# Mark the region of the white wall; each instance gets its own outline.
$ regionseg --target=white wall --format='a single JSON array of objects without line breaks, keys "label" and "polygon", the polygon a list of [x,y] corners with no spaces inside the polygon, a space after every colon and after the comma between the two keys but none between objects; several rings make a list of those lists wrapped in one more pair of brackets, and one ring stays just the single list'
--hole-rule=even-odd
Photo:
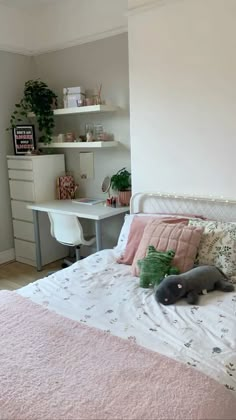
[{"label": "white wall", "polygon": [[133,192],[142,190],[166,191],[170,192],[221,195],[235,198],[235,188],[236,124],[235,120],[236,110],[236,65],[235,50],[236,28],[236,0],[186,0],[175,2],[166,0],[161,6],[129,17],[129,35],[131,134],[131,154],[133,181]]},{"label": "white wall", "polygon": [[[11,250],[13,246],[12,221],[11,215],[10,198],[7,169],[6,155],[14,153],[12,136],[11,132],[6,132],[6,128],[9,126],[10,116],[14,108],[14,104],[21,98],[24,85],[24,82],[32,76],[31,71],[31,63],[32,59],[21,55],[4,52],[0,52],[0,93],[1,91],[0,100],[0,139],[1,137],[0,146],[0,261],[2,263],[1,252]],[[10,252],[4,254],[4,259],[13,254]]]}]

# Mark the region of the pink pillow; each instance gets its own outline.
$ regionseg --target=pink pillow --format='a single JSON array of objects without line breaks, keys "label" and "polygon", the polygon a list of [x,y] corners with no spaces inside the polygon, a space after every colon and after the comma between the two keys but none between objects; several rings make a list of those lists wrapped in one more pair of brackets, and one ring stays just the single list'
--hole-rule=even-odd
[{"label": "pink pillow", "polygon": [[132,222],[129,234],[127,243],[124,254],[116,262],[129,265],[132,265],[136,252],[138,248],[144,232],[145,227],[151,222],[155,221],[159,222],[164,221],[167,223],[188,223],[188,218],[181,218],[161,216],[135,216]]},{"label": "pink pillow", "polygon": [[175,256],[173,260],[173,266],[176,266],[182,272],[187,271],[193,267],[195,259],[200,242],[203,230],[203,228],[188,226],[183,223],[172,224],[161,221],[162,222],[155,220],[150,222],[145,228],[141,241],[139,245],[132,264],[132,274],[139,277],[139,270],[137,265],[137,261],[144,258],[146,254],[147,248],[149,245],[153,245],[157,250],[162,251],[170,250],[171,249],[175,251]]}]

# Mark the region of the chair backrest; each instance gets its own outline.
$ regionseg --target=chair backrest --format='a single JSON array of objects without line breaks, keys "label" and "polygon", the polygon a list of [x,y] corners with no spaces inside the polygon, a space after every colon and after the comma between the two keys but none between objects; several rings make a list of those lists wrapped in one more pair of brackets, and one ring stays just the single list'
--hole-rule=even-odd
[{"label": "chair backrest", "polygon": [[81,225],[77,217],[72,215],[67,215],[48,212],[48,214],[51,226],[51,235],[59,242],[66,245],[71,246],[76,246],[84,243],[84,239],[83,230]]}]

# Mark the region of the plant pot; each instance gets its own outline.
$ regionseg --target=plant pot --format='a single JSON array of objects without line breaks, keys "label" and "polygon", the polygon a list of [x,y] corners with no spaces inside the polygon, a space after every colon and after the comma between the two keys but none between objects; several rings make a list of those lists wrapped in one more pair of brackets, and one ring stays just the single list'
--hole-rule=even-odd
[{"label": "plant pot", "polygon": [[126,190],[128,191],[119,191],[118,194],[118,199],[121,206],[129,206],[131,197],[131,190]]}]

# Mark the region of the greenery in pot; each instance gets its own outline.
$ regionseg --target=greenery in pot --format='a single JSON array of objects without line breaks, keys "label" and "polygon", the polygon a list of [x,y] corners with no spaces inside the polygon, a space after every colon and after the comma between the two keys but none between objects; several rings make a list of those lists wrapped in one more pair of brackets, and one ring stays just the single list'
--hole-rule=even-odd
[{"label": "greenery in pot", "polygon": [[122,168],[115,174],[111,177],[111,186],[113,190],[118,191],[130,191],[131,189],[131,173],[124,168]]},{"label": "greenery in pot", "polygon": [[9,129],[11,129],[21,122],[22,122],[27,118],[29,113],[34,113],[38,126],[40,134],[39,141],[48,144],[52,141],[53,129],[55,125],[54,121],[54,117],[53,110],[57,105],[57,96],[47,85],[47,84],[39,80],[30,80],[25,83],[23,96],[19,103],[15,104],[15,109],[11,116]]}]

